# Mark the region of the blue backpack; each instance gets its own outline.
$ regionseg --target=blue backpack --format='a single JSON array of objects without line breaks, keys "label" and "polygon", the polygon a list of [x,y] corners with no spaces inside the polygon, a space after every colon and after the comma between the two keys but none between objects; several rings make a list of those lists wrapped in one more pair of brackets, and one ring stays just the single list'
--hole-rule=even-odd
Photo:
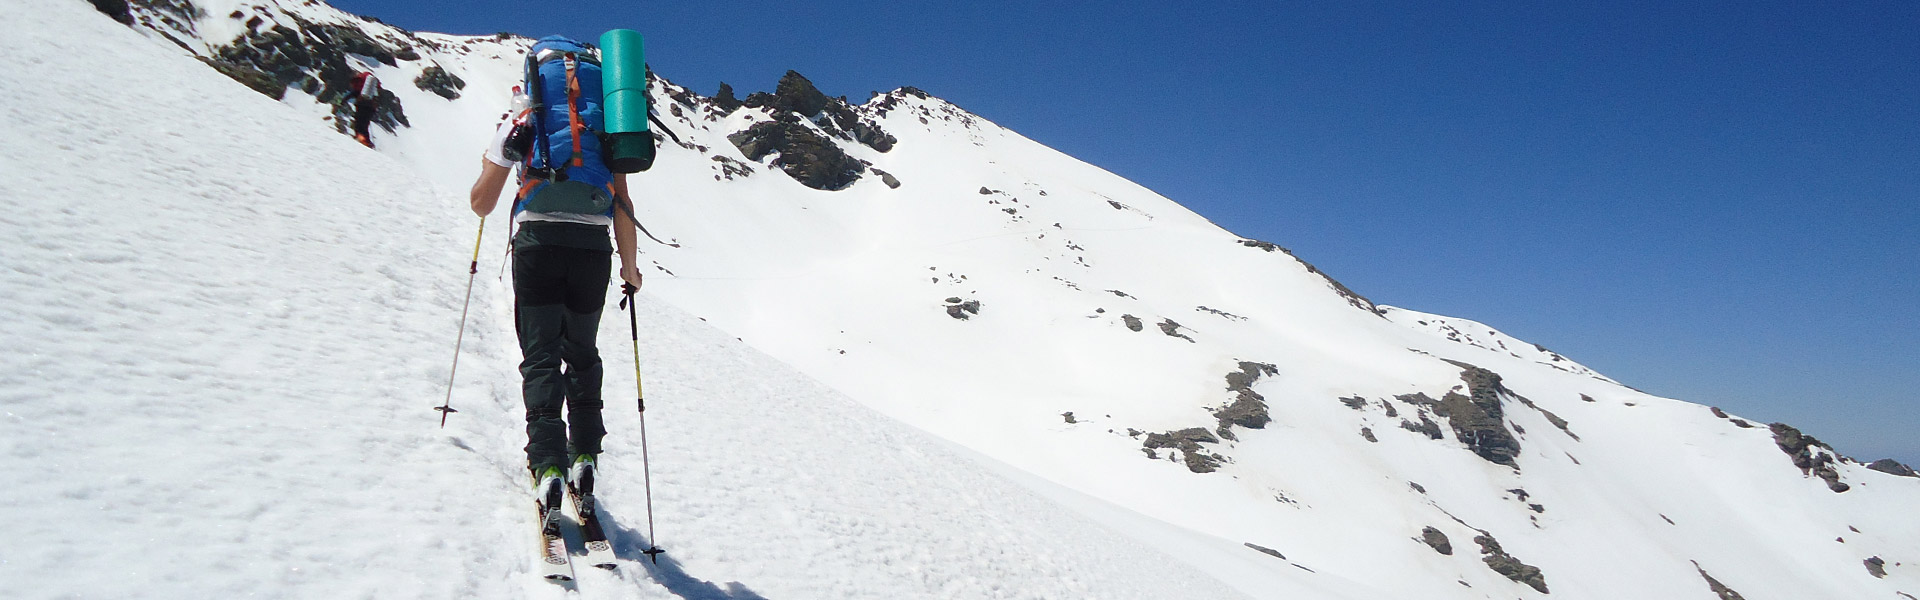
[{"label": "blue backpack", "polygon": [[525,124],[531,143],[522,160],[522,183],[512,212],[525,211],[613,216],[614,206],[613,176],[603,157],[604,127],[602,73],[596,49],[562,36],[547,36],[534,44],[526,58],[524,76],[529,105]]}]

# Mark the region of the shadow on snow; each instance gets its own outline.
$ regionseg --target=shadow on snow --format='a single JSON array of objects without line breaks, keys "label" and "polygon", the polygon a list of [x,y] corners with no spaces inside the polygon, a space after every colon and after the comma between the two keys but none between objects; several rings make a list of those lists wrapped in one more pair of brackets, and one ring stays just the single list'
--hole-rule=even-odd
[{"label": "shadow on snow", "polygon": [[686,572],[681,564],[668,553],[657,554],[658,562],[643,553],[649,546],[644,534],[623,525],[609,514],[602,504],[598,509],[602,527],[613,547],[613,551],[618,558],[644,567],[651,579],[685,600],[768,600],[739,582],[715,583],[694,577]]}]

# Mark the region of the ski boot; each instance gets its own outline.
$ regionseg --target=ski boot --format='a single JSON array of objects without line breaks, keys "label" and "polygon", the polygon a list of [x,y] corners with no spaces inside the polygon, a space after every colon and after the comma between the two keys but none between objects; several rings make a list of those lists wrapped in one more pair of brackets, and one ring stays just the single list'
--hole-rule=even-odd
[{"label": "ski boot", "polygon": [[557,529],[562,515],[562,506],[567,487],[565,474],[559,467],[548,467],[536,476],[535,493],[543,519],[543,528]]},{"label": "ski boot", "polygon": [[580,454],[575,456],[567,481],[569,491],[577,497],[591,497],[594,491],[594,485],[597,468],[597,456],[592,454]]}]

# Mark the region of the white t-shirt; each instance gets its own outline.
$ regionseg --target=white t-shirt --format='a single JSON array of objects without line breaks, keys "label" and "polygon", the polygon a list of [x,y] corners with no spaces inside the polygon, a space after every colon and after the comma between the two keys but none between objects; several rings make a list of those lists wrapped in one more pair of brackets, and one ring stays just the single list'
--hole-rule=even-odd
[{"label": "white t-shirt", "polygon": [[[544,213],[529,211],[523,211],[513,216],[514,223],[533,221],[563,222],[605,226],[612,226],[612,218],[604,215],[586,215],[570,213]],[[486,160],[498,166],[517,169],[517,164],[507,160],[503,153],[504,144],[516,121],[509,118],[498,127],[494,136],[484,154]]]}]

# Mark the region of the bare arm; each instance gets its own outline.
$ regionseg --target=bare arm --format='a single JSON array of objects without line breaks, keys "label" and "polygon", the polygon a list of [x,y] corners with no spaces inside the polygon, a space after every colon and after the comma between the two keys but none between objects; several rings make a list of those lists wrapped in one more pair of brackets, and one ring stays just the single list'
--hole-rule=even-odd
[{"label": "bare arm", "polygon": [[500,194],[511,172],[510,168],[497,165],[483,157],[481,172],[470,192],[470,201],[472,209],[476,214],[484,218],[496,208]]},{"label": "bare arm", "polygon": [[615,201],[618,206],[615,210],[613,231],[617,250],[621,263],[620,275],[622,280],[636,288],[642,285],[642,277],[637,268],[636,227],[634,220],[633,205],[629,193],[625,174],[615,174],[612,184],[616,194]]}]

